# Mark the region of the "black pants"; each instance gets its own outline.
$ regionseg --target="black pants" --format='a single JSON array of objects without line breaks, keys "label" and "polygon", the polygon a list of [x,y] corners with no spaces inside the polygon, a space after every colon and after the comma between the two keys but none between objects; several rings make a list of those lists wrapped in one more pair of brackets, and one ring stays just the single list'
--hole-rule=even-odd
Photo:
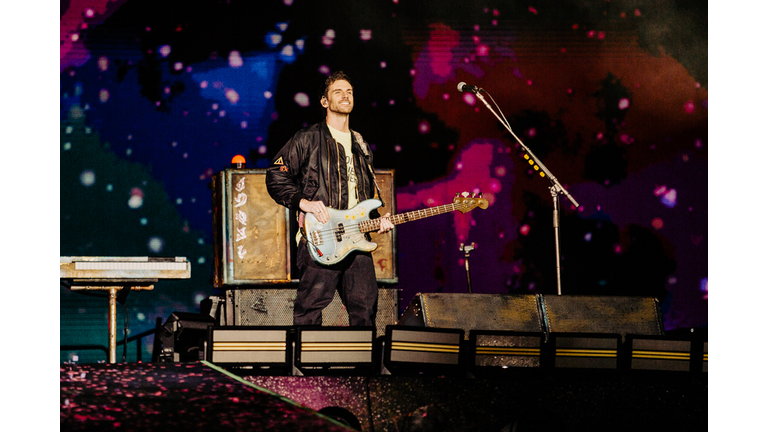
[{"label": "black pants", "polygon": [[297,257],[297,264],[300,274],[300,282],[294,307],[294,325],[322,325],[322,310],[331,303],[337,290],[349,316],[350,326],[375,326],[378,294],[378,289],[372,257],[370,253],[353,252],[342,261],[332,266],[321,265],[314,261],[308,251],[306,241],[302,238],[298,246]]}]

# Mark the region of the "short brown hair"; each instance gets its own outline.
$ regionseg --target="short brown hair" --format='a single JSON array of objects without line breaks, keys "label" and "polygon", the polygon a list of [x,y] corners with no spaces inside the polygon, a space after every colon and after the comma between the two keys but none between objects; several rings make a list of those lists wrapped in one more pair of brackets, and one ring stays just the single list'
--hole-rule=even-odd
[{"label": "short brown hair", "polygon": [[326,79],[323,87],[321,91],[320,98],[321,99],[328,96],[328,91],[331,85],[335,82],[339,80],[344,80],[350,83],[351,86],[354,87],[350,78],[342,71],[338,71],[333,73]]}]

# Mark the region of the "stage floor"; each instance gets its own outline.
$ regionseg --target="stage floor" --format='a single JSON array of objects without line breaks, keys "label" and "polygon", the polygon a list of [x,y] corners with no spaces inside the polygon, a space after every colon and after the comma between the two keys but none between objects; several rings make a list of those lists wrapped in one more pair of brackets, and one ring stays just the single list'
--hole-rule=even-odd
[{"label": "stage floor", "polygon": [[707,429],[707,377],[672,373],[634,373],[567,371],[548,372],[527,370],[480,376],[264,376],[233,373],[204,362],[165,364],[139,363],[127,364],[61,365],[60,430],[161,430],[169,427],[197,431],[241,430],[288,431],[340,431],[348,429],[379,432],[426,431],[510,431],[557,430],[580,431],[698,431]]}]

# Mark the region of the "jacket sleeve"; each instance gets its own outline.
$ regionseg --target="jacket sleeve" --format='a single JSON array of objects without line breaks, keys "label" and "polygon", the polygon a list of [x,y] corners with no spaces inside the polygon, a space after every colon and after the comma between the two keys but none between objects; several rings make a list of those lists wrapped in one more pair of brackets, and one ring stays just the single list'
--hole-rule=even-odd
[{"label": "jacket sleeve", "polygon": [[307,137],[299,131],[286,143],[273,159],[266,173],[266,184],[269,195],[279,204],[295,210],[299,210],[299,203],[302,198],[306,198],[303,193],[300,182],[300,177],[302,166],[306,163],[307,151]]}]

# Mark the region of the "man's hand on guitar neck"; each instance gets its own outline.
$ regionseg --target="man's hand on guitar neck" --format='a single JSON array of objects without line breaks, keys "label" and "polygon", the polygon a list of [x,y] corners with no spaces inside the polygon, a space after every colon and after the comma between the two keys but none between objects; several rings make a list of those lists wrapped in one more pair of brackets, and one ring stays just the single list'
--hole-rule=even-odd
[{"label": "man's hand on guitar neck", "polygon": [[394,228],[394,225],[389,218],[391,216],[389,212],[380,218],[380,228],[377,233],[385,233],[389,231]]},{"label": "man's hand on guitar neck", "polygon": [[322,201],[310,201],[302,198],[299,204],[300,209],[306,213],[312,213],[319,222],[323,224],[327,223],[329,219],[329,215],[328,211],[326,207]]}]

